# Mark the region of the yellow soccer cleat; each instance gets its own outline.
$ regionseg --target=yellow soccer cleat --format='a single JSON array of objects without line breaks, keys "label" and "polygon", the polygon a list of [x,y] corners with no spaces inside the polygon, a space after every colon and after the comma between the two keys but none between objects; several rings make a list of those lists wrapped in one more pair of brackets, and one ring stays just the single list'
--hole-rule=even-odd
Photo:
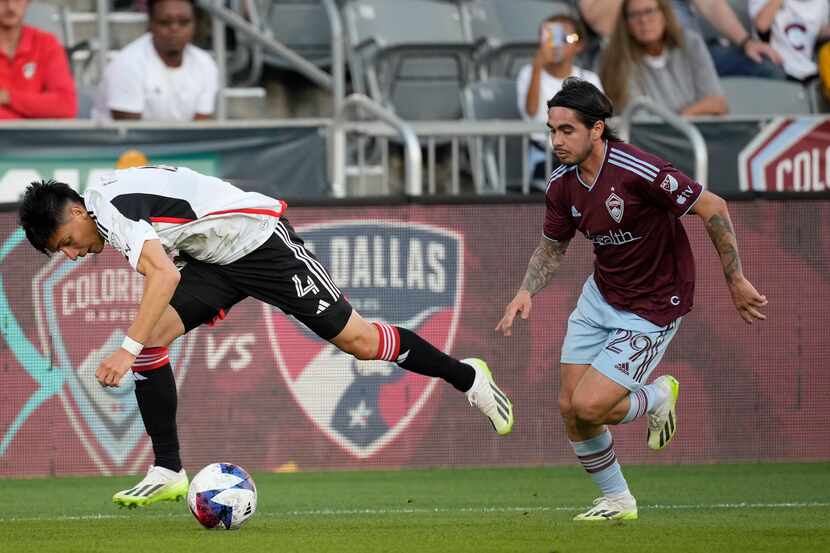
[{"label": "yellow soccer cleat", "polygon": [[655,384],[659,384],[668,390],[668,398],[652,413],[648,415],[648,434],[647,441],[648,447],[654,450],[660,450],[666,447],[670,443],[677,431],[676,405],[679,393],[679,382],[672,376],[668,375],[664,375],[655,380]]},{"label": "yellow soccer cleat", "polygon": [[112,501],[119,506],[132,508],[146,506],[161,501],[179,501],[188,494],[188,479],[184,469],[177,472],[158,466],[151,466],[143,480],[130,489],[119,491],[113,496]]},{"label": "yellow soccer cleat", "polygon": [[603,496],[594,500],[593,506],[583,513],[577,515],[572,519],[575,521],[588,521],[586,522],[617,520],[638,520],[638,513],[636,500],[630,493],[625,495],[612,497]]},{"label": "yellow soccer cleat", "polygon": [[509,434],[512,430],[514,419],[512,403],[496,384],[488,365],[483,360],[476,358],[469,358],[461,361],[471,366],[475,371],[476,375],[473,385],[466,393],[470,405],[478,407],[489,419],[493,427],[499,435]]}]

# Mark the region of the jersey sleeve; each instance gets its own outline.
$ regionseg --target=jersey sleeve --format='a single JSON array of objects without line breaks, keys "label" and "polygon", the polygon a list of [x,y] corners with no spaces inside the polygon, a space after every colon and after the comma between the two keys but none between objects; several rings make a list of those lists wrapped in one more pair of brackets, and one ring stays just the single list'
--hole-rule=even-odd
[{"label": "jersey sleeve", "polygon": [[125,256],[132,267],[136,270],[145,241],[159,239],[148,218],[141,217],[137,212],[128,216],[123,213],[99,190],[91,188],[84,193],[84,201],[87,209],[94,218],[99,231],[108,243]]},{"label": "jersey sleeve", "polygon": [[106,104],[106,109],[131,113],[142,113],[144,109],[145,99],[144,95],[143,72],[137,69],[124,51],[114,59],[106,69],[106,75],[104,81]]},{"label": "jersey sleeve", "polygon": [[563,196],[563,184],[560,178],[551,182],[546,193],[546,208],[543,233],[547,239],[559,241],[570,240],[574,236],[576,229],[567,207],[566,202]]},{"label": "jersey sleeve", "polygon": [[659,170],[654,180],[644,179],[641,190],[646,200],[669,212],[678,218],[688,213],[703,191],[703,186],[682,172],[666,161],[659,160]]}]

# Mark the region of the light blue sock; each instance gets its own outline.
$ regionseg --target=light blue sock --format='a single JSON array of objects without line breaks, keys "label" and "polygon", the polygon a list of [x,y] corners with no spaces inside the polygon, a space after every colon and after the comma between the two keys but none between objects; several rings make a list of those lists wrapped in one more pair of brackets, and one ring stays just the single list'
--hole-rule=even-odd
[{"label": "light blue sock", "polygon": [[664,400],[665,390],[661,387],[653,383],[641,387],[636,392],[631,392],[628,396],[630,404],[628,412],[619,424],[624,424],[634,421],[648,412],[652,412],[654,407]]},{"label": "light blue sock", "polygon": [[600,489],[604,496],[616,495],[628,492],[628,486],[616,457],[613,447],[613,440],[610,432],[606,429],[605,431],[591,439],[580,442],[570,442],[580,462]]}]

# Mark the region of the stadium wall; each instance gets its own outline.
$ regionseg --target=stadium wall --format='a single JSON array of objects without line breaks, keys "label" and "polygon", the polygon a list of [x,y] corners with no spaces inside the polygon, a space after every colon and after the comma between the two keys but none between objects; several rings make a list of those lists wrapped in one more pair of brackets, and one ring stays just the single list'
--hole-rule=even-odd
[{"label": "stadium wall", "polygon": [[[535,298],[532,316],[507,339],[492,331],[521,279],[541,232],[543,204],[492,204],[319,207],[289,208],[288,216],[365,316],[411,327],[456,357],[479,356],[487,360],[515,405],[517,422],[512,436],[497,439],[486,421],[451,386],[406,373],[389,364],[356,362],[328,347],[275,310],[249,299],[238,305],[217,326],[197,329],[171,349],[180,388],[179,421],[184,464],[193,469],[212,461],[233,461],[253,470],[296,470],[573,463],[572,453],[557,412],[558,360],[566,319],[592,266],[588,241],[576,238],[554,283]],[[678,437],[667,451],[655,455],[646,448],[644,421],[615,429],[618,456],[628,463],[668,463],[830,459],[830,357],[827,334],[830,299],[830,242],[830,200],[734,202],[731,206],[747,275],[769,299],[767,322],[744,325],[731,304],[716,255],[700,222],[692,216],[684,220],[697,258],[696,303],[655,374],[672,373],[681,381]],[[14,212],[0,213],[0,476],[142,473],[153,459],[128,381],[120,390],[104,390],[93,381],[96,364],[119,344],[140,299],[142,281],[113,250],[74,263],[58,257],[49,260],[29,247],[15,223]]]}]

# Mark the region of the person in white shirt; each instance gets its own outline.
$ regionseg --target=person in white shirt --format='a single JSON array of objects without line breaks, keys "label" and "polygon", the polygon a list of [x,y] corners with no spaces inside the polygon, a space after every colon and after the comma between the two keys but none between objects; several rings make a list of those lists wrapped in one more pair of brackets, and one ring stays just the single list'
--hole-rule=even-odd
[{"label": "person in white shirt", "polygon": [[188,121],[206,119],[213,115],[219,85],[217,65],[209,53],[191,44],[195,27],[195,8],[192,0],[149,0],[148,5],[149,31],[122,49],[106,69],[97,96],[94,117],[100,120],[116,119],[121,120],[141,119],[156,121]]},{"label": "person in white shirt", "polygon": [[818,40],[830,36],[830,3],[826,0],[749,0],[749,11],[758,34],[774,48],[782,54],[784,69],[788,77],[803,82],[815,78],[818,74],[815,52],[815,47]]},{"label": "person in white shirt", "polygon": [[[581,22],[576,15],[558,14],[547,18],[539,27],[540,44],[532,64],[525,65],[519,72],[516,80],[518,108],[524,119],[528,121],[535,121],[543,124],[547,122],[547,111],[546,102],[559,91],[565,79],[573,76],[590,82],[601,89],[600,78],[594,73],[574,65],[574,59],[581,51],[585,33]],[[541,132],[532,136],[529,152],[529,163],[532,183],[544,191],[546,178],[545,171],[545,157],[547,133]],[[554,168],[559,163],[554,159]]]}]

